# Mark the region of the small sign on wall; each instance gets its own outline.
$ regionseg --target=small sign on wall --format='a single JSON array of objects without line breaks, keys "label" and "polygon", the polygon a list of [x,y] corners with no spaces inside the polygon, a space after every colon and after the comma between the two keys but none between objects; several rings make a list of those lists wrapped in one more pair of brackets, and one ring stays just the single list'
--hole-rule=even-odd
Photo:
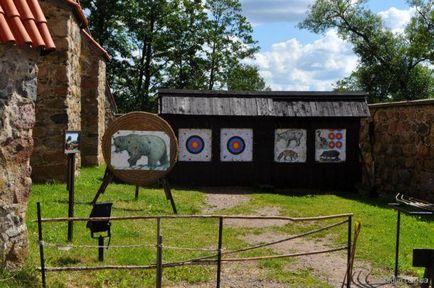
[{"label": "small sign on wall", "polygon": [[302,163],[306,162],[306,137],[307,133],[305,129],[275,129],[275,140],[274,161],[281,163]]},{"label": "small sign on wall", "polygon": [[178,133],[179,145],[179,161],[194,162],[207,162],[211,161],[212,149],[212,131],[209,129],[179,129]]},{"label": "small sign on wall", "polygon": [[323,163],[332,162],[346,162],[346,129],[317,129],[315,132],[315,160],[319,162],[325,162]]},{"label": "small sign on wall", "polygon": [[222,162],[249,162],[253,160],[253,129],[221,129],[220,146],[220,156]]},{"label": "small sign on wall", "polygon": [[65,131],[64,148],[65,154],[72,154],[79,153],[80,151],[80,132],[78,131]]},{"label": "small sign on wall", "polygon": [[111,166],[117,170],[157,170],[164,171],[168,169],[170,165],[170,138],[164,131],[141,131],[119,130],[112,136],[111,159]]}]

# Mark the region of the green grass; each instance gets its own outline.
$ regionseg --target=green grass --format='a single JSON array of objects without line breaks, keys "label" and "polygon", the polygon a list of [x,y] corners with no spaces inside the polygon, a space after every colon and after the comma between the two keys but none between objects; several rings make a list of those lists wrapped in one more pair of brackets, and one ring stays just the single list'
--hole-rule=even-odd
[{"label": "green grass", "polygon": [[[368,197],[355,194],[317,195],[292,196],[275,194],[255,193],[250,196],[254,199],[238,207],[226,210],[227,213],[241,213],[248,214],[264,206],[271,206],[280,207],[282,215],[299,216],[311,216],[348,213],[354,213],[353,221],[359,221],[362,225],[361,232],[357,244],[356,258],[366,260],[372,263],[377,267],[390,270],[394,269],[397,213],[387,205],[387,201],[380,199],[369,199]],[[434,248],[434,223],[433,218],[410,216],[401,213],[401,233],[399,262],[401,271],[422,276],[422,270],[412,268],[412,249],[417,248]],[[333,228],[336,243],[343,243],[347,240],[346,225],[339,228]],[[274,230],[291,234],[306,230],[306,228],[295,225],[288,225],[282,228],[274,228]],[[329,224],[333,221],[327,221],[318,225],[311,225],[309,229]],[[319,236],[323,236],[330,232],[322,232]]]},{"label": "green grass", "polygon": [[[254,214],[257,209],[267,206],[279,207],[282,215],[293,216],[314,216],[354,212],[354,220],[362,222],[362,230],[357,247],[357,258],[372,262],[376,268],[393,269],[396,220],[396,212],[387,207],[387,203],[352,194],[292,196],[266,193],[252,189],[251,200],[235,208],[218,211],[222,214]],[[25,268],[15,273],[0,272],[0,287],[40,287],[40,274],[34,270],[39,265],[39,249],[37,243],[36,203],[41,202],[43,217],[67,217],[68,195],[64,184],[33,185],[27,216],[29,235],[30,254]],[[112,247],[105,251],[105,265],[145,265],[155,263],[155,249],[148,246],[156,244],[156,220],[141,220],[139,221],[112,221],[112,245],[134,245],[141,244],[146,246],[132,249],[117,249]],[[155,271],[112,271],[48,273],[48,287],[155,287]],[[111,184],[99,200],[113,202],[112,216],[141,215],[155,215],[172,214],[170,204],[166,200],[161,189],[141,189],[138,201],[134,201],[134,187],[130,185]],[[189,220],[162,220],[162,231],[164,246],[214,248],[217,242],[218,224],[215,219]],[[411,267],[411,254],[414,247],[434,247],[434,223],[427,220],[403,215],[402,224],[400,268],[408,273],[422,273]],[[287,283],[290,288],[298,283],[304,287],[328,287],[328,285],[312,276],[309,270],[291,271],[287,268],[293,259],[278,259],[257,261],[265,278]],[[76,179],[75,216],[88,217],[91,210],[89,203],[93,198],[101,182],[105,167],[99,168],[84,168]],[[243,235],[260,234],[268,231],[290,234],[306,231],[333,222],[328,220],[326,223],[312,223],[308,225],[292,224],[281,227],[255,228],[233,228],[225,227],[224,236],[225,249],[233,249],[249,246],[241,240]],[[97,260],[97,249],[72,249],[67,251],[52,247],[46,249],[46,263],[47,267],[58,266],[80,266],[101,265]],[[192,266],[191,267],[169,268],[164,270],[164,284],[189,283],[200,283],[215,279],[215,266]],[[204,194],[190,190],[186,191],[173,189],[173,195],[180,214],[200,214],[201,209],[206,205]],[[43,225],[45,241],[51,243],[66,243],[67,223],[47,223]],[[76,222],[74,226],[74,238],[73,245],[97,245],[97,240],[91,238],[85,222]],[[164,261],[168,262],[210,255],[205,251],[185,251],[164,249]],[[346,241],[346,225],[332,229],[333,239],[337,245]],[[268,249],[261,249],[236,255],[243,257],[263,255],[269,255],[272,251]],[[318,237],[326,236],[329,232],[322,232]]]}]

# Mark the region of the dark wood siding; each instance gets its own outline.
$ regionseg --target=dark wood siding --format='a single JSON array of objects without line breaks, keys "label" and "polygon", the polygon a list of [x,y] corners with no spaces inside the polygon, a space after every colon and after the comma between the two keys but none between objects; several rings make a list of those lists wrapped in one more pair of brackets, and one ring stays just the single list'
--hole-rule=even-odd
[{"label": "dark wood siding", "polygon": [[[359,162],[359,133],[360,117],[330,117],[326,118],[304,117],[300,118],[290,117],[247,117],[176,115],[168,115],[162,114],[161,116],[169,122],[177,135],[179,128],[207,128],[212,130],[212,162],[178,162],[169,177],[174,184],[189,186],[265,185],[279,187],[325,189],[352,189],[356,183],[360,181],[361,175],[361,166]],[[307,130],[307,163],[274,163],[274,134],[276,128],[302,128]],[[253,162],[220,162],[220,128],[253,128]],[[338,128],[347,129],[346,148],[347,157],[345,162],[337,163],[319,163],[315,161],[315,129],[321,128]]]}]

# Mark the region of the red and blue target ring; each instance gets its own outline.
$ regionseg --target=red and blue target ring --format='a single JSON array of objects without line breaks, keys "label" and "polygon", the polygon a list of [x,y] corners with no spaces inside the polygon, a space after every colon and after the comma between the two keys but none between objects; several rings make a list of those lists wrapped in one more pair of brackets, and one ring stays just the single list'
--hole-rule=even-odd
[{"label": "red and blue target ring", "polygon": [[193,135],[189,137],[186,142],[186,148],[189,153],[194,154],[198,154],[202,152],[205,146],[204,140],[199,136],[197,135]]},{"label": "red and blue target ring", "polygon": [[227,142],[227,148],[230,153],[236,155],[243,153],[246,147],[245,140],[238,136],[232,136]]}]

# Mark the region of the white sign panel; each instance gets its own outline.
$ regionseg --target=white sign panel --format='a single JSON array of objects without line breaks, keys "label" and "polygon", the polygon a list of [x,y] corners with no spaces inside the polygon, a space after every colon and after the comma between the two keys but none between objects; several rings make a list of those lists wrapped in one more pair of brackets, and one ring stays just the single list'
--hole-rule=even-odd
[{"label": "white sign panel", "polygon": [[275,129],[275,140],[274,161],[281,163],[302,163],[306,162],[306,139],[307,131],[304,129]]},{"label": "white sign panel", "polygon": [[167,170],[170,165],[170,139],[168,135],[161,131],[142,131],[120,130],[112,135],[111,165],[114,169],[119,170]]},{"label": "white sign panel", "polygon": [[212,151],[212,131],[209,129],[179,129],[178,133],[179,147],[179,161],[194,162],[207,162],[211,161]]},{"label": "white sign panel", "polygon": [[346,161],[346,129],[317,129],[315,132],[315,160],[319,162],[342,162]]},{"label": "white sign panel", "polygon": [[221,129],[220,145],[221,145],[220,155],[221,161],[226,162],[238,161],[249,162],[253,160],[253,129]]}]

